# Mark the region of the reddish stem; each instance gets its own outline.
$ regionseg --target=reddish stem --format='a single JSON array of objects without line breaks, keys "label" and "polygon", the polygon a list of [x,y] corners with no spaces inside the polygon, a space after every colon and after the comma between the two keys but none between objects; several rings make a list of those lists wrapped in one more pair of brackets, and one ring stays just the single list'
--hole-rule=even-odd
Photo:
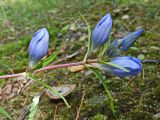
[{"label": "reddish stem", "polygon": [[[96,59],[92,60],[88,60],[87,62],[82,61],[80,62],[72,63],[62,64],[49,66],[39,69],[32,71],[35,73],[36,73],[48,70],[55,69],[64,68],[73,66],[77,66],[87,64],[93,63],[97,63],[99,61]],[[19,73],[11,75],[8,75],[0,76],[0,79],[11,78],[22,76],[23,76],[24,72],[23,73]]]}]

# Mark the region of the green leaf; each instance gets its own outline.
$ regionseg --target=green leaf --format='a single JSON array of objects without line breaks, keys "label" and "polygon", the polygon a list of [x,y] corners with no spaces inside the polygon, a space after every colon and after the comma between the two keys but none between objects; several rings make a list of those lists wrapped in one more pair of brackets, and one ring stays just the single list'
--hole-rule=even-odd
[{"label": "green leaf", "polygon": [[91,48],[92,41],[91,40],[91,31],[90,26],[85,17],[79,12],[80,16],[82,17],[85,22],[87,26],[88,34],[88,47],[87,52],[84,58],[85,63],[87,59],[87,57]]},{"label": "green leaf", "polygon": [[41,68],[45,66],[46,66],[55,60],[59,53],[61,49],[62,45],[62,42],[61,44],[57,50],[50,56],[38,64],[37,64],[35,68],[38,68],[36,69]]},{"label": "green leaf", "polygon": [[92,67],[88,67],[96,76],[102,83],[103,87],[104,87],[110,101],[109,100],[111,110],[116,118],[117,119],[115,112],[115,108],[113,100],[114,100],[109,90],[105,81],[106,81],[103,77],[103,76],[100,71],[99,71],[96,69]]},{"label": "green leaf", "polygon": [[111,37],[110,36],[108,41],[107,41],[103,47],[101,47],[100,52],[98,57],[102,59],[104,56],[106,51],[110,44],[111,39],[110,41]]},{"label": "green leaf", "polygon": [[28,74],[30,73],[25,73],[24,76],[34,81],[48,89],[52,92],[58,96],[62,98],[62,99],[65,103],[67,106],[67,107],[71,108],[70,107],[67,101],[61,94],[51,87],[49,86],[45,83],[32,77],[30,77],[32,76]]},{"label": "green leaf", "polygon": [[0,107],[0,113],[5,117],[11,119],[11,116],[9,114],[4,108]]},{"label": "green leaf", "polygon": [[118,68],[125,71],[125,72],[129,72],[130,71],[125,68],[113,63],[109,62],[100,61],[102,62],[100,63],[107,65],[112,66],[116,68]]},{"label": "green leaf", "polygon": [[33,99],[31,104],[30,107],[29,111],[30,111],[28,120],[34,120],[35,113],[36,113],[39,101],[40,97],[41,96],[35,96]]},{"label": "green leaf", "polygon": [[69,25],[67,25],[63,27],[61,31],[63,34],[67,33],[68,29],[69,29]]}]

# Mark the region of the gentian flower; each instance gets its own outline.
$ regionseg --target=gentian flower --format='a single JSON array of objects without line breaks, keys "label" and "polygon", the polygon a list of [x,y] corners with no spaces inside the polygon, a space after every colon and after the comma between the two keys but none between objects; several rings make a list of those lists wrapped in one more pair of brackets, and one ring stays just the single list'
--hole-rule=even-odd
[{"label": "gentian flower", "polygon": [[133,44],[136,40],[143,32],[145,30],[142,29],[140,29],[136,31],[131,33],[123,38],[121,40],[120,38],[121,44],[120,43],[121,48],[120,46],[120,51],[123,52],[127,51]]},{"label": "gentian flower", "polygon": [[44,57],[48,50],[49,34],[46,28],[41,28],[43,29],[39,29],[33,36],[29,45],[29,67],[33,67],[33,65],[34,65],[40,60]]},{"label": "gentian flower", "polygon": [[137,58],[132,57],[128,56],[120,56],[122,57],[117,57],[112,59],[110,62],[111,63],[122,67],[128,70],[128,72],[122,69],[109,65],[104,64],[100,64],[99,68],[104,71],[108,72],[116,76],[121,77],[132,76],[136,76],[141,72],[142,66],[141,61]]},{"label": "gentian flower", "polygon": [[109,13],[105,15],[98,23],[94,29],[92,35],[92,49],[94,49],[98,47],[98,46],[102,46],[106,43],[111,32],[112,26],[112,19],[110,14]]}]

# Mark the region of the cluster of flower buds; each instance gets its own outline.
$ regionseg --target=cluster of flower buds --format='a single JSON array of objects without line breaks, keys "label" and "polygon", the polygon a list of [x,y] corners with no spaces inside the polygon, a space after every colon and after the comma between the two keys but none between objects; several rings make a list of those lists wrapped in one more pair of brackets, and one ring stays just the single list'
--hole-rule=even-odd
[{"label": "cluster of flower buds", "polygon": [[[132,33],[131,33],[123,38],[118,40],[114,40],[110,45],[107,50],[106,53],[108,57],[115,57],[109,62],[124,68],[128,70],[128,72],[122,69],[104,64],[100,64],[99,67],[100,69],[113,74],[113,75],[121,77],[131,76],[135,76],[139,74],[142,68],[142,66],[141,61],[137,58],[132,57],[128,56],[120,56],[121,53],[126,51],[131,47],[138,37],[142,34],[144,30],[142,29],[140,29],[136,31]],[[106,14],[98,23],[94,29],[92,35],[92,48],[94,49],[100,46],[102,47],[107,41],[111,32],[112,26],[112,19],[110,14]]]},{"label": "cluster of flower buds", "polygon": [[109,47],[107,51],[107,53],[106,51],[108,57],[114,57],[121,54],[123,52],[127,51],[133,44],[137,39],[143,32],[144,30],[142,29],[140,29],[136,31],[129,34],[123,38],[118,40],[114,40]]},{"label": "cluster of flower buds", "polygon": [[[123,38],[118,40],[114,40],[110,45],[107,50],[106,53],[108,56],[109,57],[115,57],[109,62],[111,63],[120,66],[118,67],[112,66],[104,64],[99,64],[99,68],[104,71],[107,72],[111,73],[116,76],[122,77],[131,76],[135,76],[139,74],[142,68],[142,66],[141,61],[137,58],[132,57],[128,56],[120,56],[120,53],[127,51],[133,44],[136,40],[143,32],[145,30],[141,29],[131,33]],[[41,28],[43,29],[38,30],[33,36],[29,46],[29,67],[31,68],[44,57],[48,50],[49,35],[47,29],[45,28]],[[92,50],[93,50],[99,47],[103,47],[106,43],[107,42],[111,32],[112,28],[112,19],[110,14],[108,13],[101,19],[95,27],[92,33]],[[122,67],[128,70],[129,71],[126,71],[122,69],[119,68]]]},{"label": "cluster of flower buds", "polygon": [[48,50],[49,34],[46,28],[41,28],[43,29],[38,30],[33,36],[29,45],[29,67],[31,68],[44,57]]}]

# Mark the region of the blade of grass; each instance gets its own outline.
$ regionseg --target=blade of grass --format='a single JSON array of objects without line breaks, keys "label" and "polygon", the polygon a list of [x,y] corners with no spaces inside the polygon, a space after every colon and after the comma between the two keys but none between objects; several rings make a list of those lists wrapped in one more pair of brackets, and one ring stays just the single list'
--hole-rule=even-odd
[{"label": "blade of grass", "polygon": [[89,67],[88,67],[96,76],[102,83],[103,87],[104,87],[110,101],[109,100],[111,110],[114,115],[116,118],[117,120],[117,117],[115,113],[115,108],[113,100],[114,102],[114,100],[107,86],[104,78],[103,77],[103,76],[100,71],[96,70],[95,68]]},{"label": "blade of grass", "polygon": [[87,52],[85,56],[83,61],[86,62],[87,61],[87,57],[90,51],[91,47],[91,31],[90,26],[85,17],[79,12],[78,12],[85,22],[87,26],[88,34],[88,47]]},{"label": "blade of grass", "polygon": [[30,79],[43,86],[48,89],[52,92],[56,94],[57,96],[61,97],[63,101],[64,101],[68,108],[69,107],[70,109],[70,107],[66,99],[59,93],[54,89],[53,88],[49,86],[45,83],[32,77],[30,76],[32,75],[30,75],[26,73],[25,72],[24,76]]},{"label": "blade of grass", "polygon": [[34,120],[34,117],[36,113],[39,101],[40,97],[41,96],[35,96],[32,100],[32,104],[31,102],[30,107],[29,111],[30,111],[29,115],[28,120]]}]

